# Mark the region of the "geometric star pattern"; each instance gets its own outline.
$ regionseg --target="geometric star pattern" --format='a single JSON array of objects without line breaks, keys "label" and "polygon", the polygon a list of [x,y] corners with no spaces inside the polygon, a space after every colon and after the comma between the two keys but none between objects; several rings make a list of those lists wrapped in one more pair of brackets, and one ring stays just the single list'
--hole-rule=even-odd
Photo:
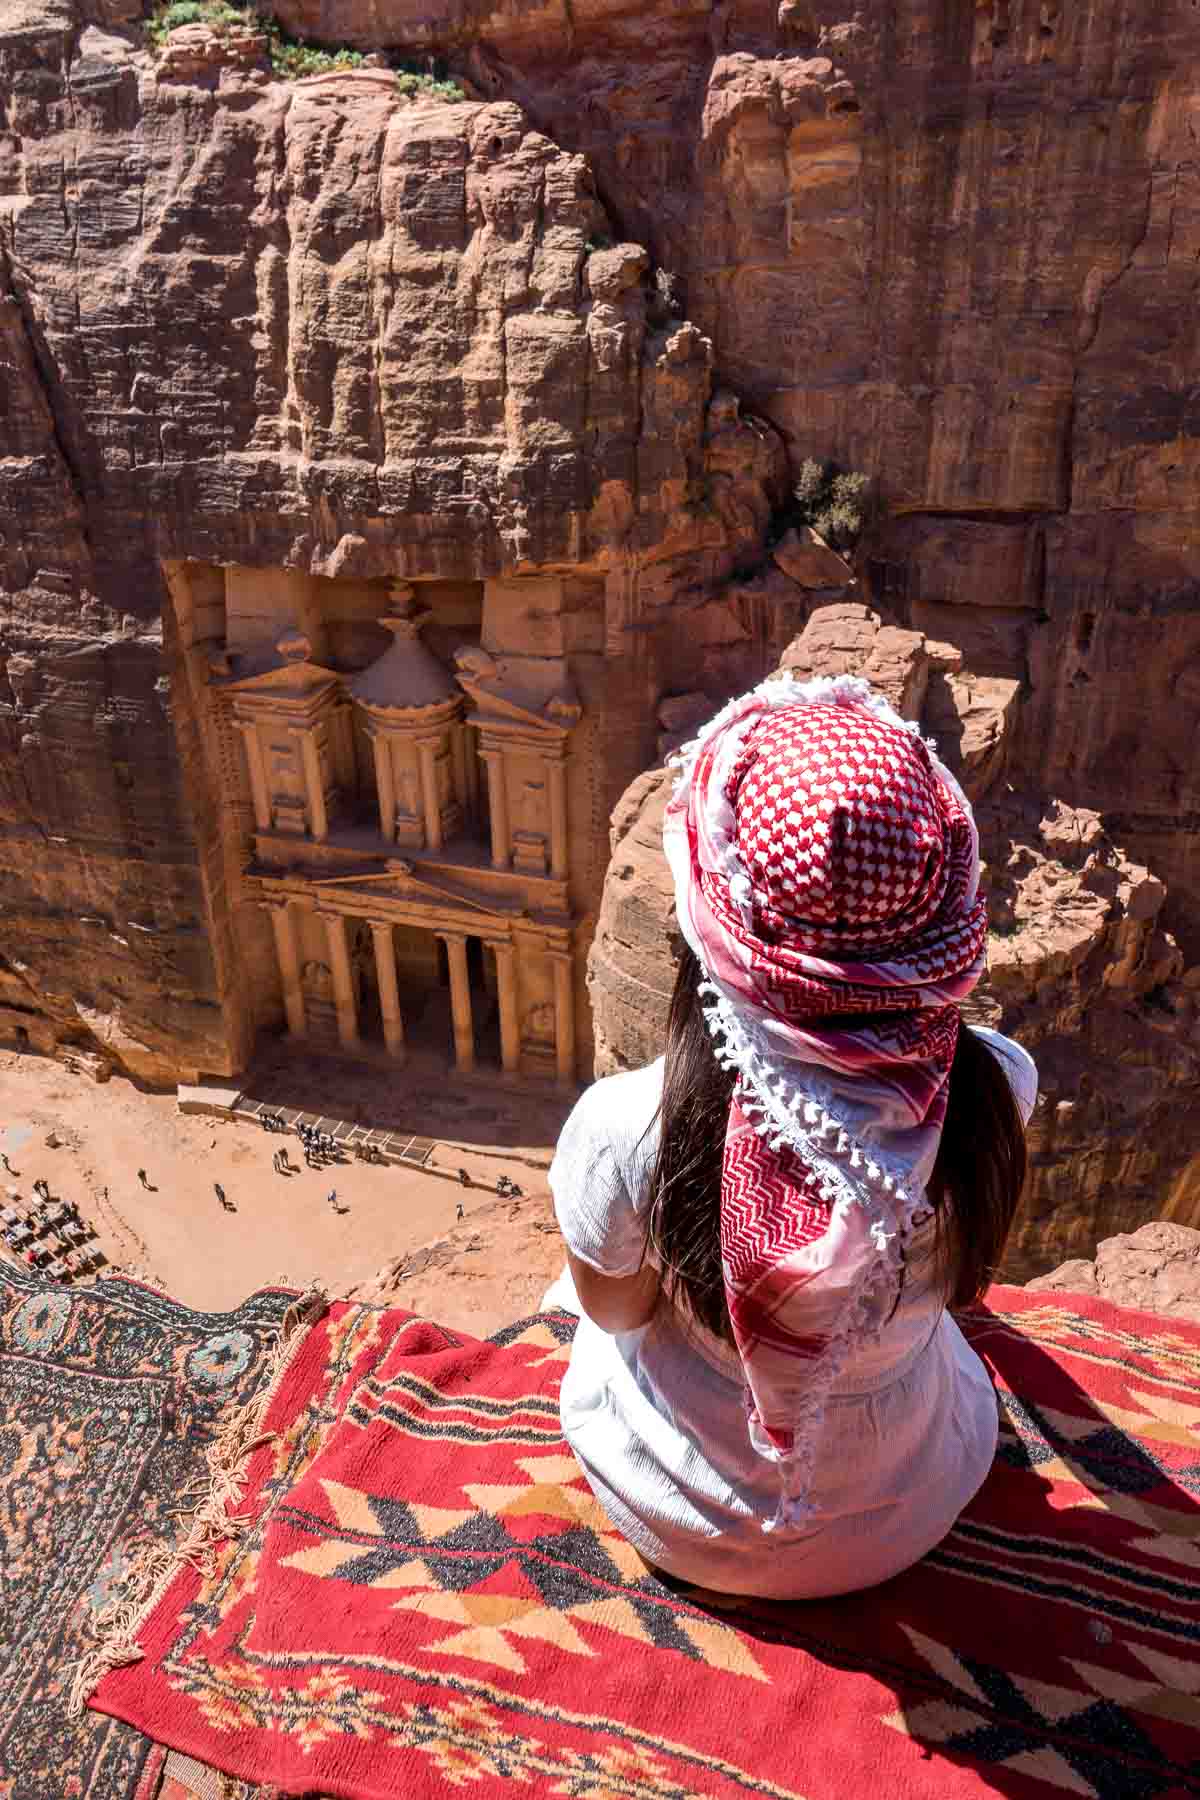
[{"label": "geometric star pattern", "polygon": [[[914,1649],[957,1694],[953,1702],[941,1697],[883,1715],[880,1722],[920,1741],[991,1767],[1033,1777],[1053,1788],[1095,1800],[1155,1800],[1192,1791],[1197,1772],[1168,1758],[1137,1723],[1136,1712],[1179,1718],[1183,1693],[1200,1693],[1200,1663],[1187,1665],[1149,1653],[1148,1668],[1156,1661],[1169,1686],[1151,1675],[1122,1676],[1081,1660],[1072,1665],[1083,1686],[1073,1688],[1023,1677],[969,1658],[906,1628]],[[1194,1713],[1195,1701],[1182,1703]]]},{"label": "geometric star pattern", "polygon": [[598,1800],[971,1800],[992,1792],[1011,1800],[1200,1800],[1200,1327],[1164,1324],[1087,1297],[1061,1300],[1001,1287],[959,1321],[992,1375],[1002,1410],[998,1452],[989,1478],[947,1535],[920,1563],[877,1589],[794,1605],[696,1592],[649,1569],[606,1516],[560,1436],[557,1392],[573,1325],[554,1313],[483,1342],[454,1336],[409,1315],[381,1314],[375,1338],[331,1387],[330,1344],[342,1329],[336,1305],[275,1391],[240,1506],[245,1525],[208,1571],[185,1567],[166,1588],[139,1637],[145,1658],[104,1678],[99,1702],[157,1739],[245,1780],[361,1800],[387,1795],[507,1800],[514,1794]]},{"label": "geometric star pattern", "polygon": [[[537,1639],[568,1655],[590,1658],[601,1653],[596,1633],[611,1633],[649,1648],[672,1649],[724,1672],[765,1683],[768,1679],[739,1633],[710,1618],[661,1607],[635,1591],[606,1592],[614,1581],[636,1582],[647,1577],[646,1565],[613,1527],[583,1479],[573,1455],[549,1454],[517,1458],[524,1482],[463,1484],[469,1507],[448,1508],[375,1496],[327,1478],[322,1484],[341,1535],[322,1535],[313,1545],[282,1558],[280,1565],[304,1574],[398,1594],[392,1605],[460,1628],[425,1648],[425,1654],[463,1657],[524,1674],[527,1665],[518,1648],[520,1639]],[[545,1567],[544,1555],[559,1539],[586,1536],[594,1579],[571,1577],[560,1567]],[[468,1546],[476,1552],[467,1586],[456,1553]],[[495,1561],[477,1559],[490,1545]],[[536,1554],[522,1559],[522,1543]]]}]

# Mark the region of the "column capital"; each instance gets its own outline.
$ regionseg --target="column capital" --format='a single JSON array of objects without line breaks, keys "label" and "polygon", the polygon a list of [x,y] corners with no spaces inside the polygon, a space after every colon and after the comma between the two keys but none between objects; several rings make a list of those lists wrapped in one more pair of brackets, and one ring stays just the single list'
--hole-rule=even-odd
[{"label": "column capital", "polygon": [[455,942],[465,944],[469,936],[476,935],[469,932],[464,928],[460,929],[451,928],[435,927],[433,932],[446,943]]}]

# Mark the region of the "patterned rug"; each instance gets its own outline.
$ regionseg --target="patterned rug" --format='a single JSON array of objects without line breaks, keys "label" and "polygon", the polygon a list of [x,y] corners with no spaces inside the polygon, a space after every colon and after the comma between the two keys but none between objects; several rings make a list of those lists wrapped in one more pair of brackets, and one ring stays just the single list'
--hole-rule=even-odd
[{"label": "patterned rug", "polygon": [[591,1800],[734,1800],[945,1800],[995,1793],[1021,1800],[1080,1794],[1099,1800],[1183,1800],[1200,1789],[1200,1330],[1086,1300],[997,1288],[965,1324],[996,1378],[1004,1414],[1000,1449],[990,1480],[947,1539],[914,1570],[876,1590],[838,1600],[788,1605],[727,1601],[660,1581],[607,1523],[558,1435],[557,1392],[572,1321],[549,1314],[484,1343],[451,1340],[424,1322],[389,1312],[364,1356],[343,1342],[346,1314],[313,1329],[276,1392],[269,1424],[280,1434],[249,1462],[245,1532],[224,1548],[209,1575],[182,1569],[143,1622],[144,1661],[106,1677],[96,1703],[190,1756],[250,1782],[359,1800],[466,1793],[489,1800],[518,1791]]},{"label": "patterned rug", "polygon": [[134,1281],[119,1278],[68,1290],[5,1264],[0,1267],[0,1795],[5,1800],[127,1800],[153,1791],[163,1755],[141,1735],[94,1713],[69,1719],[65,1707],[71,1667],[91,1644],[91,1620],[141,1545],[177,1535],[177,1510],[206,1475],[204,1454],[229,1410],[248,1401],[269,1375],[274,1345],[294,1293],[279,1288],[255,1294],[233,1313],[199,1314]]}]

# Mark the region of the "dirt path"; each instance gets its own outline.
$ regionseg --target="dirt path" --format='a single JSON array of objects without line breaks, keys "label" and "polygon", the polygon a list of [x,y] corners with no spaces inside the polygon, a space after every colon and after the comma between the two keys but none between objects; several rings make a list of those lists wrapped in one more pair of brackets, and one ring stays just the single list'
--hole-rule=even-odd
[{"label": "dirt path", "polygon": [[[344,1292],[456,1228],[460,1201],[468,1224],[476,1209],[495,1205],[495,1178],[507,1172],[547,1214],[545,1170],[554,1136],[539,1119],[544,1143],[488,1144],[483,1130],[472,1130],[469,1144],[437,1143],[429,1169],[349,1163],[313,1171],[304,1168],[299,1144],[249,1125],[180,1114],[173,1094],[148,1094],[117,1078],[102,1086],[45,1058],[7,1054],[0,1057],[0,1145],[15,1172],[0,1178],[29,1199],[34,1178],[45,1177],[54,1196],[72,1200],[93,1224],[109,1262],[144,1274],[190,1305],[215,1310],[230,1309],[256,1287],[285,1275],[299,1282],[317,1277],[334,1293]],[[286,1178],[272,1171],[272,1154],[284,1141],[301,1172]],[[505,1233],[502,1254],[522,1266],[521,1240]],[[497,1294],[504,1292],[505,1270],[495,1265],[499,1242],[489,1270]],[[213,1189],[218,1181],[238,1211],[223,1212]],[[337,1216],[325,1200],[331,1188],[348,1212]],[[463,1189],[454,1177],[463,1166],[477,1184]],[[145,1168],[149,1189],[138,1183],[137,1169]]]}]

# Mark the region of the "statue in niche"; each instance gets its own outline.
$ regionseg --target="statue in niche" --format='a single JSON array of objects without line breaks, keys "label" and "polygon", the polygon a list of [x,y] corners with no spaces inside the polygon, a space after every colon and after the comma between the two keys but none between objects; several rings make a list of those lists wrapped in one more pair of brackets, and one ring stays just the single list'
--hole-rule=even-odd
[{"label": "statue in niche", "polygon": [[550,1003],[542,1002],[531,1007],[526,1017],[527,1036],[531,1043],[552,1047],[554,1040],[554,1009]]},{"label": "statue in niche", "polygon": [[497,666],[493,657],[478,644],[464,644],[454,651],[455,664],[462,673],[479,682],[487,682],[497,675]]},{"label": "statue in niche", "polygon": [[327,964],[316,960],[305,962],[302,968],[302,983],[306,991],[316,999],[333,1001],[334,990],[332,972]]}]

